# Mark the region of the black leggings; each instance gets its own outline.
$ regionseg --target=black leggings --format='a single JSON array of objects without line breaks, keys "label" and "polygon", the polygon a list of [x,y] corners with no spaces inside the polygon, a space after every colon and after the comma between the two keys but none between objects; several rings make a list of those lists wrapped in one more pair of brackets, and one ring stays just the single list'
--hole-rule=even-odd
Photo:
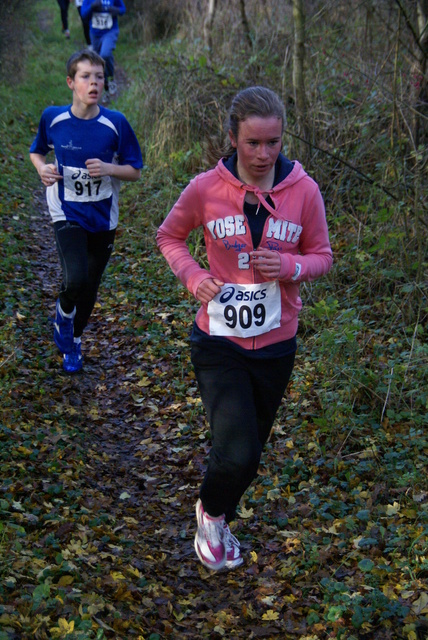
[{"label": "black leggings", "polygon": [[81,19],[83,29],[84,33],[84,37],[87,45],[91,45],[90,32],[90,18],[88,17],[83,18],[81,14],[81,7],[78,7],[78,12]]},{"label": "black leggings", "polygon": [[258,359],[243,355],[226,345],[204,346],[192,342],[192,360],[202,399],[211,430],[212,445],[207,469],[200,492],[200,497],[206,512],[215,517],[224,513],[227,523],[234,519],[237,506],[243,494],[256,476],[263,448],[269,436],[275,417],[291,375],[294,364],[295,353],[278,358]]},{"label": "black leggings", "polygon": [[60,8],[61,15],[61,19],[63,31],[69,30],[68,29],[68,12],[69,8],[70,0],[57,0],[58,4]]},{"label": "black leggings", "polygon": [[71,313],[76,306],[76,312],[74,323],[74,337],[80,337],[87,324],[96,301],[98,290],[102,275],[109,260],[114,245],[115,230],[93,233],[86,230],[77,223],[64,221],[54,223],[55,235],[58,253],[61,263],[63,280],[59,297],[62,310],[66,313]]}]

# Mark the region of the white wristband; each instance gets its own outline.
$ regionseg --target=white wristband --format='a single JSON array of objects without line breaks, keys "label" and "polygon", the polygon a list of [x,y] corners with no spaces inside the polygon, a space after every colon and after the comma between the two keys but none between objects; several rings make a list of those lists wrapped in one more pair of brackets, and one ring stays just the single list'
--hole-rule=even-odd
[{"label": "white wristband", "polygon": [[295,270],[295,272],[291,279],[293,281],[294,281],[299,277],[302,268],[300,263],[296,263]]}]

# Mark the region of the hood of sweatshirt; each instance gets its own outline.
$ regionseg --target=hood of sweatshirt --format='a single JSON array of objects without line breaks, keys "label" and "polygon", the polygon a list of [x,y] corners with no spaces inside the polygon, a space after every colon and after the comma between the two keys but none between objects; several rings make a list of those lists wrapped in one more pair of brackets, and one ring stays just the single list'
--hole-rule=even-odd
[{"label": "hood of sweatshirt", "polygon": [[214,169],[224,181],[242,190],[251,192],[258,198],[260,202],[271,214],[275,214],[275,211],[266,199],[270,196],[274,201],[276,194],[294,185],[307,176],[306,172],[298,161],[291,161],[280,153],[275,165],[275,174],[274,183],[271,189],[261,191],[259,187],[246,184],[238,177],[236,168],[237,154],[235,153],[229,158],[220,160]]}]

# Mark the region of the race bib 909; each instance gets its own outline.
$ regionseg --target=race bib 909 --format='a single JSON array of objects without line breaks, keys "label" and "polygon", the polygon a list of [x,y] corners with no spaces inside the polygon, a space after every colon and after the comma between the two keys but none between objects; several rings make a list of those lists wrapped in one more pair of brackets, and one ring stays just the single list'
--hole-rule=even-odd
[{"label": "race bib 909", "polygon": [[227,283],[223,286],[221,292],[208,303],[209,326],[210,334],[215,336],[252,337],[264,334],[280,326],[281,312],[280,290],[278,281],[269,282],[251,285],[243,285]]}]

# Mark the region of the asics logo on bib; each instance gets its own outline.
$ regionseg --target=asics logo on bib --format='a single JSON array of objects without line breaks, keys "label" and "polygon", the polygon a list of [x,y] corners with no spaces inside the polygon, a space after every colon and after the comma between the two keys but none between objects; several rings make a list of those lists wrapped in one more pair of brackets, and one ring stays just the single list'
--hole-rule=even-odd
[{"label": "asics logo on bib", "polygon": [[73,180],[77,180],[79,177],[84,180],[90,180],[91,178],[90,174],[80,169],[76,170],[71,176],[71,177]]},{"label": "asics logo on bib", "polygon": [[225,303],[229,301],[233,296],[235,292],[235,290],[233,287],[229,287],[231,288],[228,288],[221,294],[220,299],[219,299],[221,303]]},{"label": "asics logo on bib", "polygon": [[258,289],[254,291],[238,291],[235,296],[235,288],[231,287],[223,291],[219,299],[219,303],[226,303],[234,297],[235,300],[240,302],[243,301],[253,301],[264,300],[266,297],[266,289]]}]

